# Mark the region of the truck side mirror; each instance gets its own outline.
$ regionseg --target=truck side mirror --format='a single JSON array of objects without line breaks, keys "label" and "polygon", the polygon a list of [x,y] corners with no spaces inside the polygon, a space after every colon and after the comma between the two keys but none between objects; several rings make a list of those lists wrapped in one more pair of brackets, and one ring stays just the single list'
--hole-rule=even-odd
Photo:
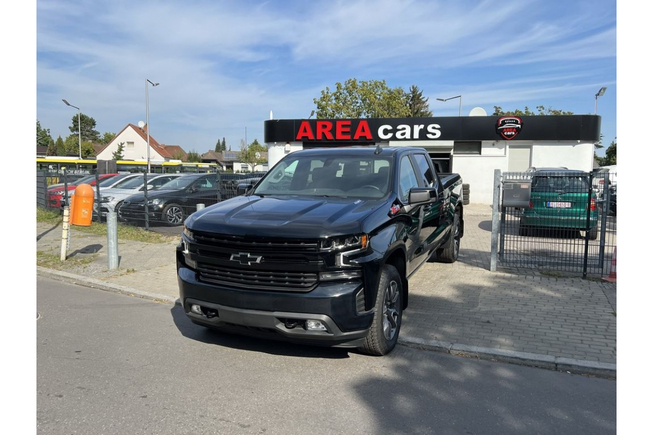
[{"label": "truck side mirror", "polygon": [[434,202],[437,197],[437,190],[433,187],[415,187],[409,190],[409,204],[412,205],[426,204],[429,203]]}]

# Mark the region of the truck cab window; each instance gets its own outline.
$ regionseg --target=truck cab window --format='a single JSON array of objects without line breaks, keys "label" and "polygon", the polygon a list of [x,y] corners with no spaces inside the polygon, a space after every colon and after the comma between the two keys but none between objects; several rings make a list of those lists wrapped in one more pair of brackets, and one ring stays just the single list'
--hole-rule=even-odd
[{"label": "truck cab window", "polygon": [[431,168],[425,155],[421,154],[415,154],[415,159],[418,166],[420,175],[421,175],[424,182],[425,186],[431,187],[435,187],[435,177]]},{"label": "truck cab window", "polygon": [[407,203],[410,189],[418,186],[418,181],[413,167],[408,156],[401,157],[399,172],[399,194],[401,202]]}]

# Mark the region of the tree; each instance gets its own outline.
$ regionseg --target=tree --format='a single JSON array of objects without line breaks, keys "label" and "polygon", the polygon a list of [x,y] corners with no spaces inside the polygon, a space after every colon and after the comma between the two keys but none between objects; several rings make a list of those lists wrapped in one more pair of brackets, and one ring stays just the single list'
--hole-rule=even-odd
[{"label": "tree", "polygon": [[267,148],[260,144],[256,139],[250,144],[245,146],[244,141],[241,145],[240,162],[250,165],[252,171],[254,170],[255,166],[265,162],[267,157],[263,154],[267,152]]},{"label": "tree", "polygon": [[357,81],[355,78],[347,80],[344,84],[336,83],[336,89],[332,92],[328,87],[321,92],[321,97],[312,99],[317,107],[316,118],[385,118],[408,117],[410,113],[407,95],[401,87],[390,88],[384,80]]},{"label": "tree", "polygon": [[605,157],[601,158],[602,157],[597,157],[597,161],[600,166],[608,166],[617,164],[617,144],[616,139],[611,143],[606,150]]},{"label": "tree", "polygon": [[[71,134],[65,139],[64,144],[64,153],[61,155],[79,155],[79,135]],[[95,149],[92,142],[88,141],[82,141],[81,148],[81,153],[83,158],[95,156]]]},{"label": "tree", "polygon": [[223,137],[221,141],[219,138],[215,146],[215,152],[217,152],[221,153],[225,151],[226,151],[227,147],[226,146],[226,141],[224,137]]},{"label": "tree", "polygon": [[[81,131],[82,141],[100,142],[99,132],[95,130],[96,122],[93,118],[86,115],[82,113],[79,116],[81,124]],[[74,115],[72,118],[72,124],[68,129],[74,134],[79,134],[78,115]]]},{"label": "tree", "polygon": [[197,152],[193,150],[194,151],[189,151],[187,154],[187,161],[190,162],[201,162],[202,160],[201,155]]},{"label": "tree", "polygon": [[109,143],[115,138],[116,134],[116,133],[109,132],[105,132],[99,141],[100,143],[105,145]]},{"label": "tree", "polygon": [[61,146],[62,153],[64,149],[63,141],[60,136],[59,136],[56,142],[52,141],[47,150],[46,153],[47,156],[54,156],[63,155],[58,153],[59,147],[60,144]]},{"label": "tree", "polygon": [[60,135],[58,137],[55,143],[56,153],[53,155],[62,156],[66,155],[66,150],[64,142]]},{"label": "tree", "polygon": [[[172,157],[173,159],[183,161],[187,158],[187,154],[186,156],[183,151],[179,150],[173,152]],[[201,162],[201,159],[200,160]]]},{"label": "tree", "polygon": [[574,113],[570,111],[563,111],[558,109],[546,108],[540,105],[541,106],[536,106],[537,113],[532,112],[526,105],[524,112],[518,109],[514,111],[505,111],[499,106],[494,106],[494,111],[493,116],[548,116],[569,115],[573,115]]},{"label": "tree", "polygon": [[429,109],[428,98],[423,98],[423,93],[417,86],[413,85],[410,89],[407,95],[407,102],[409,110],[409,117],[432,117],[433,115],[432,111]]},{"label": "tree", "polygon": [[112,156],[114,160],[123,160],[124,158],[123,151],[124,153],[125,144],[124,142],[120,142],[117,146],[117,151],[113,152]]},{"label": "tree", "polygon": [[36,130],[37,146],[41,146],[50,148],[54,143],[54,142],[50,134],[50,130],[42,128],[39,121],[37,120]]}]

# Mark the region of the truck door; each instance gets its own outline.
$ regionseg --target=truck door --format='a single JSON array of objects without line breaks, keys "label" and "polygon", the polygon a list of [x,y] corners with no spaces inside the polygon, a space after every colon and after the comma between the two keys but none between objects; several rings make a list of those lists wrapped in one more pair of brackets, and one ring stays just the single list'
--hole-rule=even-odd
[{"label": "truck door", "polygon": [[424,218],[424,210],[422,205],[412,206],[408,205],[408,201],[410,189],[414,187],[419,187],[419,182],[411,160],[408,155],[401,157],[399,168],[399,199],[404,205],[410,220],[403,229],[402,234],[405,239],[406,252],[407,258],[407,274],[409,275],[424,261],[420,257],[424,253],[420,241],[420,236]]},{"label": "truck door", "polygon": [[190,214],[196,211],[198,204],[203,204],[207,207],[216,203],[217,203],[217,184],[216,177],[212,175],[208,176],[208,175],[200,178],[192,184],[189,190],[189,194],[185,197],[185,213]]},{"label": "truck door", "polygon": [[446,213],[443,207],[445,198],[443,194],[443,190],[432,164],[426,154],[414,154],[415,165],[418,169],[418,175],[420,183],[424,187],[435,187],[438,195],[435,202],[423,206],[424,210],[424,221],[421,228],[420,237],[421,249],[425,251],[431,251],[442,243],[444,232],[447,227],[446,222]]}]

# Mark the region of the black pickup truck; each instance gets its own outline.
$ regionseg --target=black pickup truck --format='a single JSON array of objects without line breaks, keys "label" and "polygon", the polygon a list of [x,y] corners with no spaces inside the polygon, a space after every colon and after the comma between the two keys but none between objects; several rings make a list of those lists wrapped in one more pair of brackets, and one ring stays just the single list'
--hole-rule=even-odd
[{"label": "black pickup truck", "polygon": [[245,194],[195,212],[186,219],[176,254],[180,299],[186,313],[194,323],[227,331],[318,345],[353,348],[375,355],[383,355],[394,349],[400,330],[403,311],[408,305],[408,278],[430,258],[449,263],[456,262],[464,230],[461,176],[452,173],[439,178],[426,151],[420,148],[354,147],[304,150],[288,154]]}]

